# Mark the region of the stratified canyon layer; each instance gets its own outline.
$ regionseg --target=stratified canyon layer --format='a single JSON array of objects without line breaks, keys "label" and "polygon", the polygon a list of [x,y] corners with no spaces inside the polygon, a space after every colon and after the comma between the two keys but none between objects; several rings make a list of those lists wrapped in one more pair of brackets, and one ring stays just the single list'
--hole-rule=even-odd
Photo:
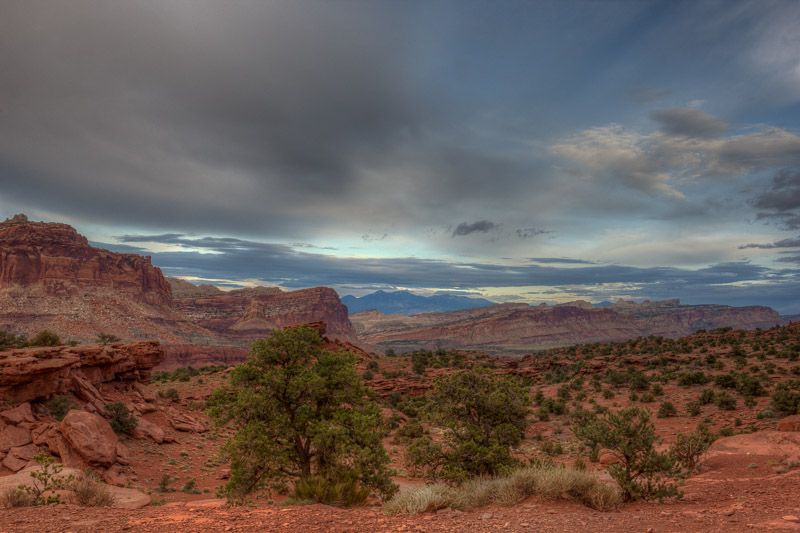
[{"label": "stratified canyon layer", "polygon": [[581,301],[554,306],[541,305],[535,307],[525,304],[502,304],[486,307],[441,313],[429,313],[411,316],[399,315],[385,315],[375,310],[352,314],[350,318],[361,340],[373,346],[400,351],[443,348],[470,348],[499,353],[517,353],[549,347],[580,343],[616,341],[651,335],[679,337],[701,329],[728,327],[748,329],[765,328],[787,323],[775,310],[764,306],[734,307],[715,305],[681,305],[677,299],[660,302],[637,303],[621,301],[607,307],[594,307],[590,303]]}]

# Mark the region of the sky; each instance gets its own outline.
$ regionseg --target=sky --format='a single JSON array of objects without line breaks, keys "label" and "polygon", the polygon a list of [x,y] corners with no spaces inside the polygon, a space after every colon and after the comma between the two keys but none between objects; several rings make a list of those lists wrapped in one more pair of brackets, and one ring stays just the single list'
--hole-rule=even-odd
[{"label": "sky", "polygon": [[800,313],[800,1],[647,1],[397,0],[169,1],[5,0],[0,9],[0,220],[23,212],[32,220],[68,222],[97,246],[146,255],[168,275],[220,286],[278,285],[288,290],[323,285],[358,296],[380,289],[473,295],[500,302],[544,302],[679,299],[692,304],[768,305],[785,314]]}]

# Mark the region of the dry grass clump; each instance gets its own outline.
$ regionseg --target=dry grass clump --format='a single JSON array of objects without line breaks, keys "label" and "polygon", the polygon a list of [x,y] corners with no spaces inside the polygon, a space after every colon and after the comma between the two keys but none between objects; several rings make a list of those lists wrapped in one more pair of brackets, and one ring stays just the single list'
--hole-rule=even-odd
[{"label": "dry grass clump", "polygon": [[622,499],[616,487],[603,482],[594,474],[562,466],[548,465],[541,465],[519,469],[506,476],[488,479],[476,479],[468,481],[459,486],[453,487],[443,484],[435,484],[402,492],[387,503],[384,510],[387,515],[418,513],[450,507],[461,510],[484,506],[489,504],[512,505],[519,502],[532,495],[537,495],[544,498],[557,499],[567,494],[589,507],[599,510],[609,510],[617,507]]},{"label": "dry grass clump", "polygon": [[99,481],[97,474],[93,471],[89,470],[72,481],[69,487],[73,492],[77,501],[83,506],[98,507],[108,507],[114,504],[114,497],[112,492],[106,485]]},{"label": "dry grass clump", "polygon": [[25,507],[34,505],[34,497],[29,493],[19,488],[10,488],[4,491],[0,496],[0,501],[5,508],[20,507]]}]

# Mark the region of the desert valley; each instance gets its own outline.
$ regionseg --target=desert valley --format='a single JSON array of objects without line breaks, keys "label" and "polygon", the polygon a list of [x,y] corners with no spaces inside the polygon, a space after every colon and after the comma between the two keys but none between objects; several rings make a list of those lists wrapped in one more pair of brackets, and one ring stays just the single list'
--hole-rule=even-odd
[{"label": "desert valley", "polygon": [[[7,506],[16,486],[30,484],[45,455],[56,459],[64,475],[82,476],[87,467],[111,496],[113,512],[82,506],[66,485],[57,488],[63,503],[41,509],[24,505],[1,510],[3,530],[41,530],[400,531],[566,531],[585,526],[597,531],[786,530],[800,528],[796,483],[800,472],[800,325],[766,307],[684,306],[675,301],[593,307],[584,302],[554,306],[507,304],[410,316],[367,311],[350,315],[334,290],[323,287],[289,292],[267,287],[226,291],[165,278],[149,258],[97,249],[66,224],[32,222],[20,215],[0,224],[0,300],[4,347],[0,353],[0,393],[6,405],[0,412],[1,485]],[[207,412],[212,392],[227,383],[234,367],[247,359],[249,343],[278,330],[307,324],[321,335],[325,351],[355,353],[357,372],[381,409],[386,432],[383,441],[399,492],[384,503],[374,491],[361,506],[301,504],[289,492],[265,489],[251,494],[249,507],[230,506],[217,494],[232,474],[222,446],[235,432],[235,425],[214,425]],[[522,435],[512,448],[514,461],[589,472],[597,482],[616,490],[606,468],[621,461],[615,449],[587,448],[574,429],[577,420],[635,406],[650,409],[659,450],[667,450],[702,426],[711,436],[691,467],[673,475],[682,497],[650,498],[591,503],[570,488],[525,492],[512,496],[488,492],[472,503],[454,496],[412,496],[426,487],[426,469],[410,451],[415,438],[431,435],[436,441],[447,431],[424,416],[426,397],[444,377],[480,370],[519,380],[532,402],[525,409]],[[110,405],[119,405],[137,422],[128,430],[112,430]]]},{"label": "desert valley", "polygon": [[404,0],[0,0],[0,532],[558,533],[800,532],[800,3],[796,0]]}]

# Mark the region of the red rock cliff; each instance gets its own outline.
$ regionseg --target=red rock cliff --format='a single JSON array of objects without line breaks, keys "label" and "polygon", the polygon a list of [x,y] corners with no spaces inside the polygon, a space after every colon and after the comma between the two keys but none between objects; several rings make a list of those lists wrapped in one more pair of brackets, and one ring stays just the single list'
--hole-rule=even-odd
[{"label": "red rock cliff", "polygon": [[69,225],[58,223],[31,222],[21,215],[0,224],[0,292],[10,293],[21,289],[27,292],[36,292],[46,296],[78,296],[83,288],[105,287],[127,296],[136,302],[165,307],[172,307],[172,295],[170,286],[159,269],[151,265],[149,258],[131,254],[119,254],[89,246],[88,241]]}]

